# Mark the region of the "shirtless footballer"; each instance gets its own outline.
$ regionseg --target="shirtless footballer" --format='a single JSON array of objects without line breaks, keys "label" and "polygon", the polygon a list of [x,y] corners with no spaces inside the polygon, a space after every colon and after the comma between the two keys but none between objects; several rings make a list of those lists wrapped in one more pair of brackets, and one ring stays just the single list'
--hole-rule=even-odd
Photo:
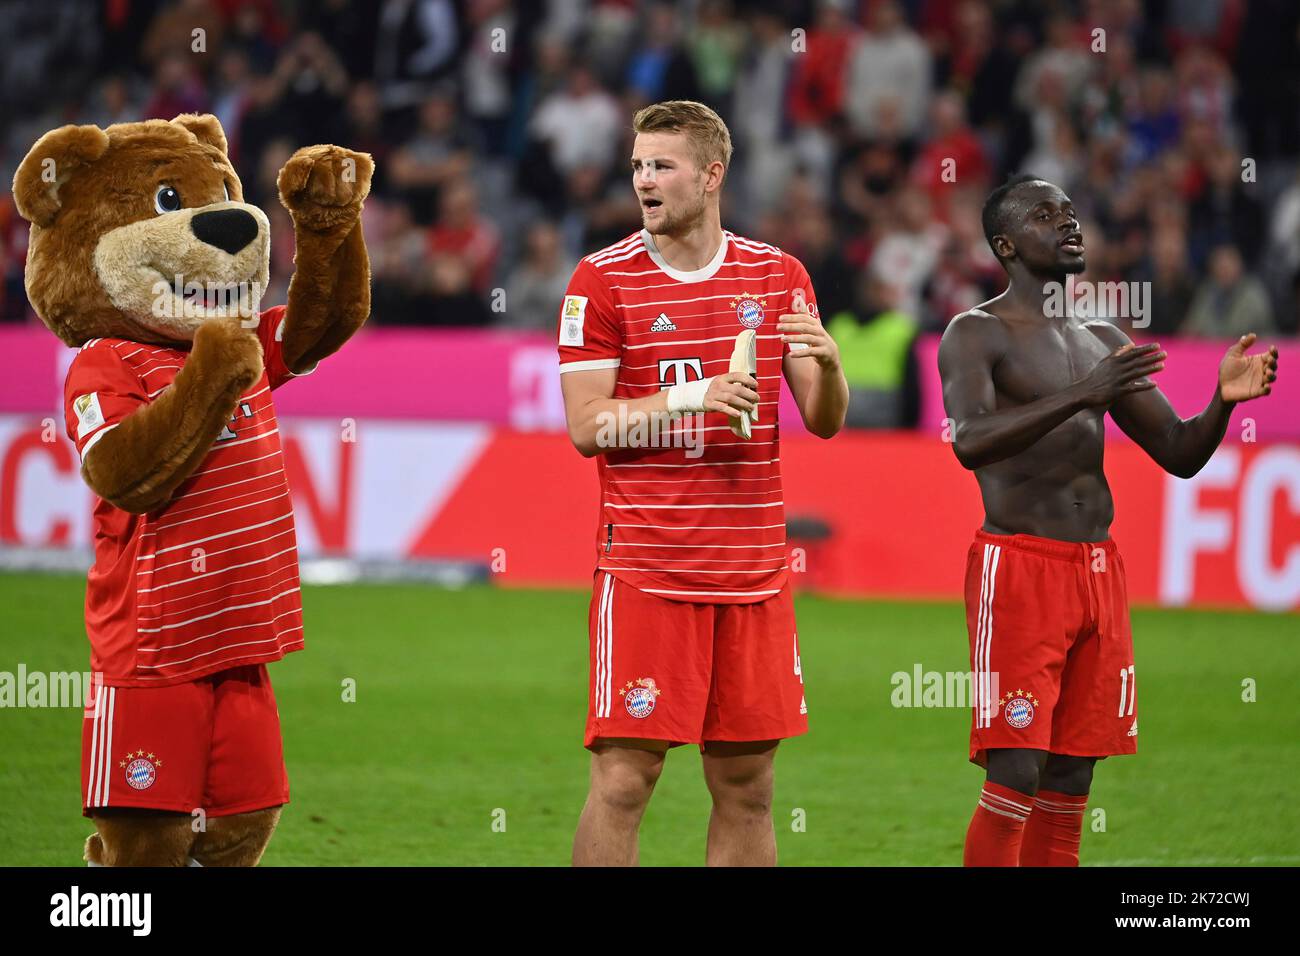
[{"label": "shirtless footballer", "polygon": [[1103,469],[1105,413],[1166,472],[1186,479],[1196,474],[1222,442],[1234,404],[1268,394],[1276,375],[1278,350],[1247,354],[1256,336],[1246,335],[1229,348],[1220,365],[1216,392],[1201,414],[1181,420],[1150,376],[1162,369],[1166,355],[1157,343],[1135,346],[1124,332],[1108,322],[1050,315],[1044,301],[1084,267],[1084,239],[1072,203],[1059,187],[1032,177],[1017,177],[991,193],[983,210],[983,231],[1011,280],[1003,294],[951,320],[938,351],[946,412],[954,424],[954,449],[961,465],[976,472],[986,518],[967,555],[966,599],[975,699],[969,758],[987,769],[987,778],[966,837],[964,863],[976,866],[1077,865],[1082,821],[1096,759],[1137,752],[1135,673],[1123,560],[1109,534],[1114,507]]}]

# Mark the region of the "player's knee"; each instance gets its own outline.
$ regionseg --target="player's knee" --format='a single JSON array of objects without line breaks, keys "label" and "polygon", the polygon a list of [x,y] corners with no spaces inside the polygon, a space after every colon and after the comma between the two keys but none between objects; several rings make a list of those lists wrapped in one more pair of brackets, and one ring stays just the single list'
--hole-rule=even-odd
[{"label": "player's knee", "polygon": [[987,779],[992,782],[1030,796],[1037,793],[1043,768],[1044,755],[1040,751],[1016,749],[990,750],[987,757]]},{"label": "player's knee", "polygon": [[600,766],[593,773],[593,797],[601,802],[607,809],[622,813],[638,813],[644,810],[662,770],[663,763],[661,754],[659,760],[619,761]]},{"label": "player's knee", "polygon": [[771,812],[774,778],[773,769],[770,762],[755,766],[717,768],[707,775],[707,782],[715,806],[725,810],[755,815],[765,815]]},{"label": "player's knee", "polygon": [[1044,789],[1071,795],[1081,796],[1089,794],[1095,761],[1091,758],[1058,756],[1052,756],[1048,760],[1041,777],[1040,786]]},{"label": "player's knee", "polygon": [[207,821],[207,828],[194,843],[192,854],[196,862],[205,867],[244,867],[257,865],[270,841],[281,812],[280,806],[245,813],[211,818]]},{"label": "player's knee", "polygon": [[148,813],[98,814],[94,816],[97,834],[86,843],[86,859],[110,867],[161,866],[183,867],[187,864],[194,835],[190,829],[190,818],[184,815]]}]

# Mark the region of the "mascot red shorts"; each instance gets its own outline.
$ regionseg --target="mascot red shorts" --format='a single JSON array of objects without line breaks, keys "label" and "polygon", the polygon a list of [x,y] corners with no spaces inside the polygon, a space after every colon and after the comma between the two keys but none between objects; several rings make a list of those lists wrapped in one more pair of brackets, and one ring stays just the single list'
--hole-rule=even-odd
[{"label": "mascot red shorts", "polygon": [[227,816],[288,803],[289,787],[283,757],[278,711],[265,665],[251,665],[228,669],[189,683],[160,687],[95,687],[83,721],[82,787],[84,812],[99,808],[132,807],[191,813],[200,808],[207,816]]}]

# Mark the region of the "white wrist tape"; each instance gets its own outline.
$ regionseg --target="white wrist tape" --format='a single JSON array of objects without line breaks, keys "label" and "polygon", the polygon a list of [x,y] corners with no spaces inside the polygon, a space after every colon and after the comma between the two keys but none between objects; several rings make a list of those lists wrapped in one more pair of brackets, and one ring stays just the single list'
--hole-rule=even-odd
[{"label": "white wrist tape", "polygon": [[667,408],[671,414],[697,413],[705,411],[704,403],[706,394],[714,378],[708,378],[671,386],[667,391]]}]

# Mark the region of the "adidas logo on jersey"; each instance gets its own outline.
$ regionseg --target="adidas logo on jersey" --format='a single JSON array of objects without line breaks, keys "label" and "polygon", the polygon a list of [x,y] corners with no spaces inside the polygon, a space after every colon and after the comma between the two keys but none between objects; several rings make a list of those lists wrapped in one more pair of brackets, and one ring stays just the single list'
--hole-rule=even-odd
[{"label": "adidas logo on jersey", "polygon": [[1132,737],[1136,737],[1138,732],[1137,725],[1137,720],[1135,719],[1131,727],[1127,733],[1128,736]]},{"label": "adidas logo on jersey", "polygon": [[650,330],[652,333],[659,332],[664,332],[677,331],[677,327],[665,314],[661,312],[652,325]]}]

